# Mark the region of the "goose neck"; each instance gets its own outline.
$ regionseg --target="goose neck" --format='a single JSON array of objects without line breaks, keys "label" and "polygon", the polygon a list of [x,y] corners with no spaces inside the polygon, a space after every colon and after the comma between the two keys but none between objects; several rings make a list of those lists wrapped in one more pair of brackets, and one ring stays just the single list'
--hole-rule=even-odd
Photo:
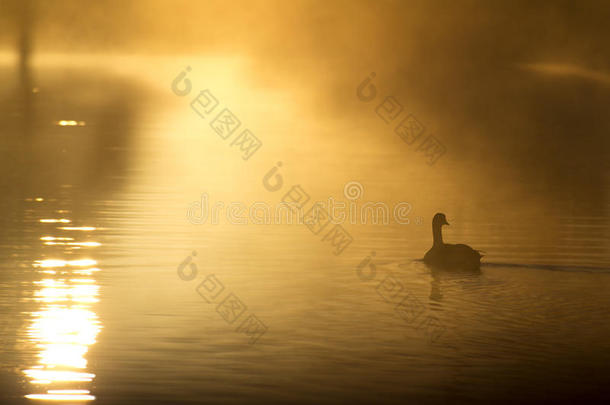
[{"label": "goose neck", "polygon": [[442,232],[442,225],[438,224],[433,224],[433,245],[436,246],[441,246],[445,243],[443,243]]}]

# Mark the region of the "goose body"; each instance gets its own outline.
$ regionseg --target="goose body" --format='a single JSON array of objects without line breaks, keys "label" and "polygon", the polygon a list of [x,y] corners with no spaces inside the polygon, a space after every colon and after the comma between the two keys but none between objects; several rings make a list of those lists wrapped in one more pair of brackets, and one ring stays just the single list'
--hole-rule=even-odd
[{"label": "goose body", "polygon": [[424,255],[424,263],[431,266],[440,268],[461,270],[478,270],[480,266],[480,260],[482,256],[479,251],[473,249],[469,246],[464,244],[444,244],[442,237],[442,225],[449,225],[446,220],[445,215],[441,213],[437,213],[433,219],[432,223],[433,233],[433,247]]}]

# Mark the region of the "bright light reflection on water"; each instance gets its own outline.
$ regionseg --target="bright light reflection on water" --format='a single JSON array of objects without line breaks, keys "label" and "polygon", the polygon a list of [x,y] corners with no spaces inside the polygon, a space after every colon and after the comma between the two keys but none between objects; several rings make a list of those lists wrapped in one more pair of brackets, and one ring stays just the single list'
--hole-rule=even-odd
[{"label": "bright light reflection on water", "polygon": [[[99,288],[94,278],[88,277],[101,269],[93,267],[98,262],[90,258],[67,260],[60,258],[45,258],[34,261],[33,267],[40,278],[33,282],[34,291],[32,301],[39,303],[38,310],[32,312],[30,322],[27,328],[27,337],[37,353],[37,364],[25,365],[23,373],[29,381],[32,392],[24,397],[34,400],[58,402],[89,401],[96,399],[88,389],[83,389],[83,384],[90,384],[96,376],[88,370],[87,354],[91,345],[95,344],[102,325],[92,306],[98,302]],[[72,237],[43,236],[39,238],[45,246],[56,246],[67,253],[75,247],[90,248],[101,246],[99,242],[87,241],[79,241]],[[39,220],[48,223],[71,223],[70,218],[59,220]],[[94,229],[93,227],[75,227],[71,230]]]}]

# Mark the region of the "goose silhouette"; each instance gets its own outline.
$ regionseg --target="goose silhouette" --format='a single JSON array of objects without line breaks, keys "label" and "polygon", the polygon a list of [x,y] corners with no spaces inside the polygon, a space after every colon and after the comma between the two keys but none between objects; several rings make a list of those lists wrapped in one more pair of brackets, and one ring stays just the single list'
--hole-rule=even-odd
[{"label": "goose silhouette", "polygon": [[483,255],[478,251],[473,249],[469,246],[464,244],[447,244],[443,242],[442,233],[442,225],[449,225],[443,213],[437,213],[434,217],[432,222],[433,238],[433,247],[424,255],[424,263],[430,266],[443,269],[466,270],[479,270],[480,266],[480,260]]}]

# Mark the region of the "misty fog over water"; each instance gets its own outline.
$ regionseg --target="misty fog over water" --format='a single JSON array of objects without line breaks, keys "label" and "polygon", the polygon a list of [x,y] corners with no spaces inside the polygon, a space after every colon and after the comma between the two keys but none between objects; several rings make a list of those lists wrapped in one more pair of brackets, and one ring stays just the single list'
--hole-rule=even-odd
[{"label": "misty fog over water", "polygon": [[[14,404],[39,402],[119,404],[258,403],[519,403],[601,402],[608,399],[610,250],[610,179],[607,107],[610,103],[609,6],[605,2],[361,1],[98,1],[4,1],[0,3],[0,209],[0,403]],[[445,213],[450,225],[442,228],[445,243],[463,243],[484,252],[479,272],[440,271],[421,262],[431,245],[434,214]],[[307,214],[316,201],[343,204],[346,219],[339,225],[256,221],[247,209],[277,206],[288,199],[299,200]],[[203,197],[208,198],[210,216],[202,220]],[[384,206],[391,221],[383,222]]]}]

